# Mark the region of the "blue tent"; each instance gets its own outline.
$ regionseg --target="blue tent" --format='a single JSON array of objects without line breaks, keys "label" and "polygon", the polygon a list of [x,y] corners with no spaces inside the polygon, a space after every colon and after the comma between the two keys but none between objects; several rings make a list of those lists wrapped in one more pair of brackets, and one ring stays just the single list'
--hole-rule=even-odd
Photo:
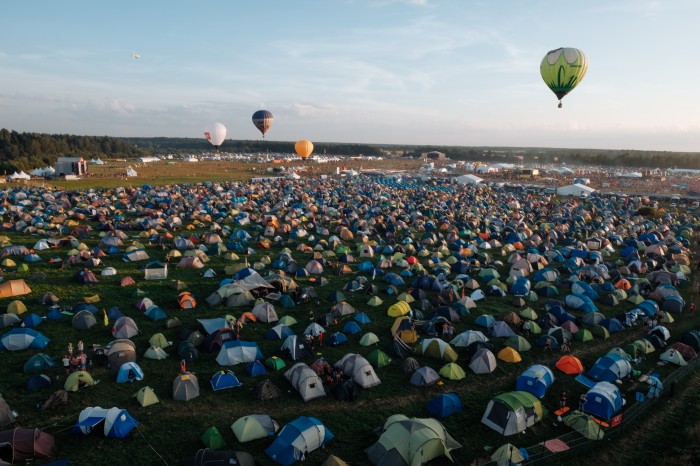
[{"label": "blue tent", "polygon": [[64,318],[64,315],[62,314],[58,308],[52,308],[49,312],[46,317],[49,320],[59,320]]},{"label": "blue tent", "polygon": [[363,312],[359,312],[361,313],[356,313],[353,317],[354,320],[360,324],[366,324],[371,322],[371,320],[368,315]]},{"label": "blue tent", "polygon": [[475,325],[478,325],[485,328],[489,328],[496,322],[494,317],[490,315],[479,315],[475,320]]},{"label": "blue tent", "polygon": [[543,398],[547,390],[552,384],[554,382],[555,378],[551,370],[547,367],[543,365],[532,365],[516,379],[516,390],[528,392],[539,398]]},{"label": "blue tent", "polygon": [[436,396],[429,401],[427,408],[431,415],[437,417],[445,417],[463,410],[463,405],[458,395],[454,392],[442,394]]},{"label": "blue tent", "polygon": [[25,328],[14,328],[0,338],[0,351],[15,351],[27,349],[44,349],[50,341],[47,337],[33,329]]},{"label": "blue tent", "polygon": [[623,399],[619,390],[614,384],[607,382],[599,382],[592,387],[586,394],[586,399],[582,411],[604,419],[610,419],[623,407]]},{"label": "blue tent", "polygon": [[31,313],[27,315],[23,321],[23,326],[28,328],[32,328],[38,326],[43,321],[41,317],[34,313]]},{"label": "blue tent", "polygon": [[223,370],[216,373],[211,379],[211,384],[214,391],[217,391],[225,389],[238,387],[241,386],[241,383],[233,372],[229,370]]},{"label": "blue tent", "polygon": [[361,329],[357,322],[353,321],[348,321],[343,327],[342,331],[348,334],[353,335],[354,335],[361,332]]},{"label": "blue tent", "polygon": [[136,362],[126,362],[120,366],[117,376],[116,382],[118,383],[131,382],[143,380],[144,376],[143,370],[140,367]]},{"label": "blue tent", "polygon": [[89,434],[98,426],[103,425],[104,435],[108,438],[125,438],[139,423],[126,410],[117,408],[105,409],[97,407],[89,407],[80,412],[78,423],[71,430],[76,433]]},{"label": "blue tent", "polygon": [[530,280],[524,277],[518,277],[511,286],[510,291],[513,295],[518,296],[525,296],[530,292],[531,284]]},{"label": "blue tent", "polygon": [[35,374],[27,379],[25,382],[25,387],[28,391],[32,391],[42,389],[47,387],[51,385],[51,379],[48,375],[42,374]]},{"label": "blue tent", "polygon": [[327,342],[328,346],[337,346],[346,343],[348,340],[347,336],[340,332],[335,332],[337,333],[333,333],[328,339]]},{"label": "blue tent", "polygon": [[613,353],[609,353],[597,359],[593,366],[591,368],[586,374],[587,377],[596,381],[614,382],[618,379],[621,379],[628,376],[632,370],[631,364],[625,359],[618,355]]},{"label": "blue tent", "polygon": [[51,359],[48,355],[41,353],[31,356],[25,363],[23,368],[24,372],[40,372],[57,367],[56,362]]},{"label": "blue tent", "polygon": [[283,427],[274,441],[265,451],[266,455],[279,464],[283,466],[288,466],[302,459],[302,456],[326,445],[334,436],[331,431],[327,429],[321,421],[312,417],[300,416]]},{"label": "blue tent", "polygon": [[83,302],[79,302],[73,309],[73,313],[77,313],[83,310],[87,310],[93,314],[95,314],[100,311],[99,310],[95,305]]},{"label": "blue tent", "polygon": [[294,334],[294,332],[288,325],[279,324],[269,329],[265,335],[265,339],[270,340],[284,340],[289,336]]},{"label": "blue tent", "polygon": [[120,309],[117,307],[112,307],[107,311],[107,315],[110,320],[116,320],[124,316]]},{"label": "blue tent", "polygon": [[245,369],[247,374],[252,377],[256,377],[267,373],[267,370],[263,364],[263,363],[258,360],[252,362],[247,364]]},{"label": "blue tent", "polygon": [[165,319],[168,317],[164,310],[159,307],[154,305],[149,308],[144,312],[144,316],[152,320],[156,321]]}]

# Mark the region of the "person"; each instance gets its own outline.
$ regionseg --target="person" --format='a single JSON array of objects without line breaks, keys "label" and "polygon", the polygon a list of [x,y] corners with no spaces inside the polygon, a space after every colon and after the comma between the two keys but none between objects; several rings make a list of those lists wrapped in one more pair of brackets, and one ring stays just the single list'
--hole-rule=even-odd
[{"label": "person", "polygon": [[165,261],[167,265],[168,264],[170,263],[170,259],[171,259],[170,253],[166,253],[165,257]]},{"label": "person", "polygon": [[570,353],[571,351],[568,343],[566,342],[564,342],[561,346],[560,350],[561,350],[562,353]]},{"label": "person", "polygon": [[68,356],[69,355],[64,355],[63,359],[62,360],[63,366],[66,374],[69,374],[70,372],[70,360]]},{"label": "person", "polygon": [[81,353],[84,351],[84,344],[82,340],[79,340],[78,344],[77,345],[77,351]]},{"label": "person", "polygon": [[80,369],[81,371],[85,371],[87,367],[87,358],[84,352],[82,351],[81,350],[79,357],[80,365]]},{"label": "person", "polygon": [[71,358],[72,357],[74,349],[72,342],[69,342],[68,347],[68,354]]},{"label": "person", "polygon": [[560,409],[562,409],[566,407],[567,401],[567,393],[566,391],[562,391],[560,395]]},{"label": "person", "polygon": [[694,316],[697,308],[695,303],[691,303],[691,304],[689,308],[690,316]]},{"label": "person", "polygon": [[180,363],[181,374],[182,372],[183,374],[187,372],[186,369],[186,363],[185,359],[182,359]]},{"label": "person", "polygon": [[320,349],[323,345],[323,332],[319,332],[318,337],[318,343]]},{"label": "person", "polygon": [[583,412],[583,408],[587,400],[586,397],[586,393],[582,393],[579,398],[579,411]]}]

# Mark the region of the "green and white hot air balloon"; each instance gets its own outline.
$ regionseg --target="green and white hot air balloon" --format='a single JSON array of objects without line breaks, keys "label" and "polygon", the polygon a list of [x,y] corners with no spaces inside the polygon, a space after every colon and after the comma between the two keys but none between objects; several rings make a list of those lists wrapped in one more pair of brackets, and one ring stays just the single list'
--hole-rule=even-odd
[{"label": "green and white hot air balloon", "polygon": [[544,81],[547,85],[557,97],[559,100],[558,108],[562,107],[561,99],[575,88],[580,82],[586,74],[589,64],[588,58],[584,52],[575,48],[559,48],[548,52],[541,62],[540,69],[541,75]]}]

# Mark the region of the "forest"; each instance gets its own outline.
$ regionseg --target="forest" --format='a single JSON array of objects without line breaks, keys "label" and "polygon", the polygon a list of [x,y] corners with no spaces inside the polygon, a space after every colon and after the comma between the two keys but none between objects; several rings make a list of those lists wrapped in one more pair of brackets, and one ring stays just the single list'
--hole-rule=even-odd
[{"label": "forest", "polygon": [[[700,154],[659,151],[582,149],[448,146],[416,146],[392,144],[359,144],[324,142],[314,142],[314,153],[321,155],[354,156],[358,155],[379,156],[387,152],[402,153],[404,157],[419,157],[424,153],[431,151],[443,152],[450,160],[492,163],[502,162],[519,164],[524,163],[546,164],[559,163],[624,167],[661,168],[683,168],[700,169]],[[201,153],[212,151],[212,146],[203,138],[142,137],[120,138],[105,136],[86,136],[62,134],[24,133],[0,128],[0,169],[5,173],[53,165],[59,156],[80,156],[86,158],[132,158],[180,153]],[[226,140],[220,150],[227,152],[246,153],[292,153],[294,143],[290,141],[240,140]]]}]

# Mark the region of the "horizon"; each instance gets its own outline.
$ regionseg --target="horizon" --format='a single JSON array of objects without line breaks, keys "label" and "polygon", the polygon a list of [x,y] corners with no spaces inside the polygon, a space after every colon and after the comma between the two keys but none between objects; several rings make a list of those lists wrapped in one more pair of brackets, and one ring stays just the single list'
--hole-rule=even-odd
[{"label": "horizon", "polygon": [[[203,138],[204,128],[216,121],[225,125],[231,140],[262,140],[250,117],[258,109],[268,109],[275,117],[266,137],[274,141],[308,139],[320,143],[455,147],[485,147],[649,151],[700,153],[700,93],[695,82],[700,66],[692,57],[700,37],[693,22],[700,12],[700,5],[690,0],[608,2],[601,0],[550,8],[548,3],[534,0],[509,4],[431,0],[272,1],[265,4],[213,1],[198,6],[182,1],[154,0],[145,4],[131,0],[112,5],[81,0],[67,4],[38,0],[27,3],[9,3],[4,10],[8,23],[0,32],[0,64],[3,68],[0,121],[18,132],[101,136]],[[562,110],[540,76],[539,64],[547,52],[560,46],[581,48],[591,64],[580,85],[564,98]]]}]

